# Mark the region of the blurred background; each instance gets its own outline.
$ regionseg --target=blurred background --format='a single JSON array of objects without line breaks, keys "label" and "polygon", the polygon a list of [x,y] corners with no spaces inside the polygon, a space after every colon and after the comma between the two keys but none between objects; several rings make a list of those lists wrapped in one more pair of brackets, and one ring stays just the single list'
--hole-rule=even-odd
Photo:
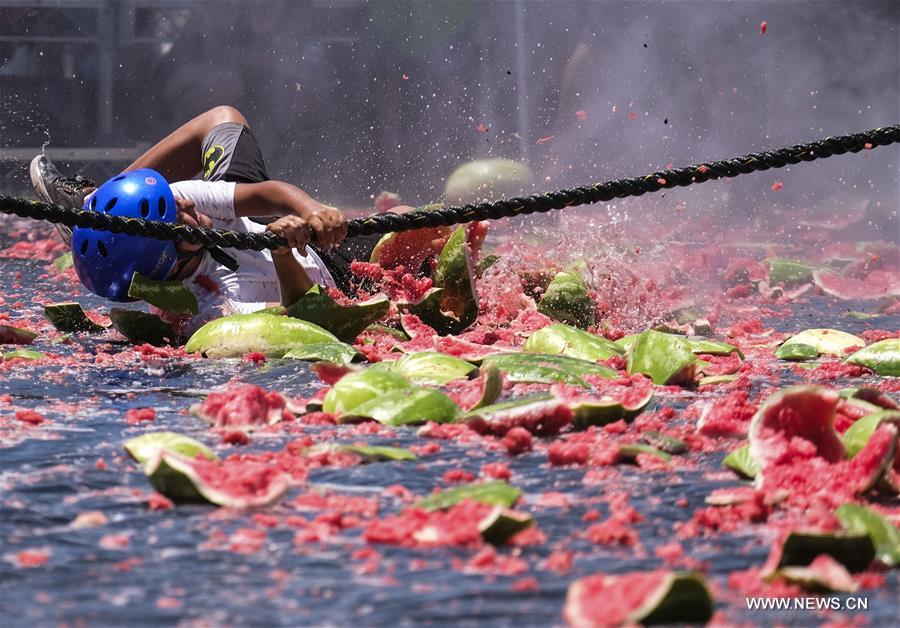
[{"label": "blurred background", "polygon": [[[525,161],[535,173],[533,191],[543,191],[735,155],[898,122],[900,113],[900,1],[880,1],[529,1],[324,1],[78,0],[38,1],[0,0],[0,192],[30,193],[26,163],[43,146],[63,167],[103,180],[185,120],[217,104],[233,104],[248,117],[262,146],[272,176],[296,183],[320,199],[362,209],[383,189],[396,191],[412,205],[440,199],[446,179],[457,166],[475,158],[502,157]],[[705,186],[709,191],[670,193],[640,205],[642,211],[694,210],[742,220],[767,208],[790,213],[824,205],[851,213],[864,198],[881,226],[897,237],[898,151],[893,148]]]}]

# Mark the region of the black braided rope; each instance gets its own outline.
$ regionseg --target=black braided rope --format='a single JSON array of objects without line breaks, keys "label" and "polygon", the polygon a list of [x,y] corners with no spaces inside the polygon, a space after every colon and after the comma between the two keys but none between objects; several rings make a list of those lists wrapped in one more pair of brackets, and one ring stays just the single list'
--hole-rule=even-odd
[{"label": "black braided rope", "polygon": [[[634,178],[621,179],[565,190],[518,198],[434,209],[419,208],[404,214],[387,212],[348,221],[348,237],[404,231],[544,212],[633,196],[771,169],[900,142],[900,125],[891,125],[860,133],[844,135],[719,161],[661,171]],[[168,240],[181,240],[194,244],[249,250],[275,249],[286,246],[284,239],[269,233],[243,233],[207,229],[185,225],[113,216],[98,212],[65,208],[57,205],[0,195],[0,212],[67,225]]]}]

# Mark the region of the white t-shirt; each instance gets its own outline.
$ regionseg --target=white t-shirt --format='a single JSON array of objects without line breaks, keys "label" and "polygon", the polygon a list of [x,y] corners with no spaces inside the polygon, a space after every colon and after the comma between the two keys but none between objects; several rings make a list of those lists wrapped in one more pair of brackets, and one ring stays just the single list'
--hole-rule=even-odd
[{"label": "white t-shirt", "polygon": [[[205,252],[196,272],[182,282],[197,298],[201,313],[188,322],[186,331],[191,332],[209,320],[232,313],[247,313],[261,309],[271,302],[279,302],[281,298],[280,288],[270,250],[261,251],[226,249],[227,253],[237,260],[240,268],[235,272],[220,264]],[[170,184],[174,196],[193,201],[197,212],[207,215],[212,221],[213,228],[238,232],[264,232],[266,227],[248,219],[235,216],[234,205],[235,183],[222,181],[209,182],[198,180],[189,180]],[[314,251],[307,249],[307,255],[302,255],[294,249],[293,254],[313,282],[328,287],[335,287],[334,280],[322,261]],[[219,289],[212,289],[212,284],[204,278],[211,279]]]}]

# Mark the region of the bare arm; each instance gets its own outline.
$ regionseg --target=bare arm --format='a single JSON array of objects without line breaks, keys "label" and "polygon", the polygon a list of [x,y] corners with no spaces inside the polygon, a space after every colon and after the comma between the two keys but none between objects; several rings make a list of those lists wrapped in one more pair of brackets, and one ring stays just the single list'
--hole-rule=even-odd
[{"label": "bare arm", "polygon": [[298,216],[307,222],[315,235],[315,243],[325,247],[338,243],[347,235],[347,222],[342,213],[335,208],[320,203],[295,186],[281,181],[267,181],[253,184],[239,184],[235,185],[234,202],[235,215],[240,217],[253,216]]}]

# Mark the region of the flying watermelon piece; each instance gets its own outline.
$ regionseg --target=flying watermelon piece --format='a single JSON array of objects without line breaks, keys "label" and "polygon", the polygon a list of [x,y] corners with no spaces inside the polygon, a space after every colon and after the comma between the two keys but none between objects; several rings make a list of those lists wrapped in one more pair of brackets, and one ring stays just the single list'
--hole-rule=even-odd
[{"label": "flying watermelon piece", "polygon": [[713,612],[713,600],[706,582],[701,575],[690,572],[676,572],[658,570],[652,571],[615,574],[599,573],[573,581],[569,586],[563,611],[564,620],[570,627],[579,628],[590,626],[622,626],[666,624],[703,624],[711,619]]},{"label": "flying watermelon piece", "polygon": [[385,316],[390,308],[390,302],[386,296],[379,295],[368,300],[347,305],[338,304],[332,297],[319,286],[315,285],[303,296],[287,309],[288,316],[303,320],[317,325],[332,333],[342,342],[351,342],[368,327]]},{"label": "flying watermelon piece", "polygon": [[845,361],[849,363],[864,366],[872,370],[877,374],[883,376],[900,377],[900,338],[891,338],[876,342],[853,353]]},{"label": "flying watermelon piece", "polygon": [[398,304],[402,308],[407,309],[440,334],[443,335],[460,333],[475,322],[478,312],[477,294],[474,282],[474,268],[470,251],[466,241],[466,233],[462,226],[455,230],[442,249],[434,275],[435,288],[431,288],[419,302],[412,304]]},{"label": "flying watermelon piece", "polygon": [[581,279],[571,272],[561,271],[554,276],[543,295],[538,305],[538,311],[556,321],[582,329],[586,329],[596,324],[596,308],[588,293],[587,287]]},{"label": "flying watermelon piece", "polygon": [[813,272],[813,279],[816,286],[829,295],[846,300],[869,300],[888,299],[900,296],[900,277],[895,271],[880,269],[871,272],[864,278],[847,277],[835,272],[827,270],[818,270]]},{"label": "flying watermelon piece", "polygon": [[98,333],[104,331],[106,327],[92,320],[88,317],[79,303],[72,302],[53,303],[44,305],[44,312],[46,317],[57,330],[64,333],[81,332]]},{"label": "flying watermelon piece", "polygon": [[218,506],[242,509],[269,505],[282,497],[292,485],[289,476],[268,464],[252,461],[211,461],[201,456],[193,458],[162,449],[145,464],[144,471],[154,489],[175,502],[207,502]]},{"label": "flying watermelon piece", "polygon": [[142,300],[164,311],[175,313],[184,313],[195,314],[199,313],[199,306],[195,295],[185,287],[182,281],[161,281],[153,280],[135,272],[132,277],[127,296]]},{"label": "flying watermelon piece", "polygon": [[769,284],[773,286],[781,284],[787,287],[810,282],[813,281],[813,275],[814,267],[799,261],[785,258],[773,258],[768,260],[769,268]]},{"label": "flying watermelon piece", "polygon": [[628,373],[642,373],[648,376],[658,385],[674,384],[692,381],[697,365],[697,360],[688,341],[682,337],[650,330],[637,335],[628,353]]},{"label": "flying watermelon piece", "polygon": [[315,324],[290,317],[263,313],[251,313],[226,316],[209,322],[196,331],[187,342],[184,348],[187,353],[200,352],[208,358],[240,357],[247,353],[260,352],[270,358],[280,358],[293,349],[302,349],[305,345],[336,343],[340,342],[333,334]]}]

